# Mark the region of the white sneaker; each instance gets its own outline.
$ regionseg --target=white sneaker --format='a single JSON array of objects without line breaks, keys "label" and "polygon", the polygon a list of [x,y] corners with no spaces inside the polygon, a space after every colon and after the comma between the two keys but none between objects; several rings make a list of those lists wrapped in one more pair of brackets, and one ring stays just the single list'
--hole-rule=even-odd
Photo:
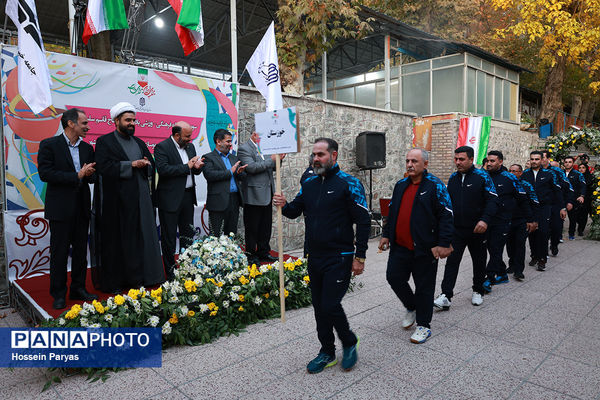
[{"label": "white sneaker", "polygon": [[420,344],[425,342],[431,335],[431,330],[428,328],[421,326],[417,326],[416,330],[415,331],[409,340],[413,343]]},{"label": "white sneaker", "polygon": [[416,317],[416,311],[407,311],[403,319],[402,320],[402,326],[404,329],[408,329],[415,323]]},{"label": "white sneaker", "polygon": [[480,293],[476,292],[473,292],[472,297],[472,304],[475,306],[480,306],[483,302],[483,297]]},{"label": "white sneaker", "polygon": [[435,299],[433,304],[435,308],[445,310],[449,310],[449,309],[451,305],[451,301],[447,298],[445,294],[442,293]]}]

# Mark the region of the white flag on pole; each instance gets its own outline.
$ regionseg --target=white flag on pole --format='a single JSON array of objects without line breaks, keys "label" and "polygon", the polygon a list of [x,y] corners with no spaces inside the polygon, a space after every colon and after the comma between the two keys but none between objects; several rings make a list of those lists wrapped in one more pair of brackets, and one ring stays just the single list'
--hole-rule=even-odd
[{"label": "white flag on pole", "polygon": [[255,86],[266,100],[266,111],[275,111],[283,108],[283,103],[281,91],[281,83],[275,37],[274,22],[272,22],[246,66],[250,76]]},{"label": "white flag on pole", "polygon": [[20,95],[34,113],[39,113],[53,104],[50,87],[51,83],[49,71],[46,58],[34,0],[7,0],[5,11],[18,29],[18,86]]}]

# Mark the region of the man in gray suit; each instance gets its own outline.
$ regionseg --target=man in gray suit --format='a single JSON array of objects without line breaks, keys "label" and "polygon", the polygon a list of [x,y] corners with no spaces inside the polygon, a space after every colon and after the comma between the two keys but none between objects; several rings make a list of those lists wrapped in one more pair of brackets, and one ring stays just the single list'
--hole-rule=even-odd
[{"label": "man in gray suit", "polygon": [[177,230],[179,230],[180,247],[185,248],[191,245],[194,236],[193,219],[196,202],[195,181],[194,176],[201,173],[204,163],[196,154],[194,145],[190,144],[193,128],[187,123],[182,121],[175,124],[172,128],[172,136],[156,145],[154,153],[155,161],[159,177],[157,188],[157,199],[161,229],[161,243],[163,263],[169,281],[174,278],[173,270],[175,263],[174,256]]},{"label": "man in gray suit", "polygon": [[232,136],[230,132],[224,129],[218,129],[214,134],[213,138],[215,145],[215,150],[203,156],[205,164],[203,172],[208,185],[207,192],[206,208],[209,213],[209,223],[211,235],[216,236],[223,234],[237,233],[237,229],[239,214],[239,207],[244,205],[244,198],[241,189],[247,165],[242,165],[237,156],[230,153],[232,145]]},{"label": "man in gray suit", "polygon": [[[261,153],[260,144],[260,136],[257,132],[253,132],[249,140],[239,147],[238,154],[241,163],[246,164],[246,178],[243,183],[242,189],[245,201],[244,208],[244,221],[246,252],[250,255],[249,262],[258,264],[260,261],[273,262],[278,259],[270,255],[270,247],[269,243],[272,229],[272,207],[271,202],[275,187],[273,177],[276,155],[265,156]],[[279,157],[284,158],[285,154]]]}]

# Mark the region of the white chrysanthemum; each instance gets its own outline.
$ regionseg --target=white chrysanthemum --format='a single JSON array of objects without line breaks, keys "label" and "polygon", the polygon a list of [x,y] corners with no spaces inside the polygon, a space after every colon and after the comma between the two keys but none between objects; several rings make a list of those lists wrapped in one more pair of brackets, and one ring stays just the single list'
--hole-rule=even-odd
[{"label": "white chrysanthemum", "polygon": [[87,317],[90,313],[87,309],[82,308],[79,312],[79,315],[83,317]]},{"label": "white chrysanthemum", "polygon": [[152,302],[152,306],[155,308],[160,306],[160,304],[157,300],[153,300]]},{"label": "white chrysanthemum", "polygon": [[241,290],[241,287],[237,285],[233,286],[231,289],[232,291],[237,293],[238,292]]},{"label": "white chrysanthemum", "polygon": [[184,305],[179,308],[179,316],[182,317],[186,316],[187,315],[189,310],[187,306]]},{"label": "white chrysanthemum", "polygon": [[196,294],[193,295],[190,297],[192,302],[197,302],[199,299],[198,295],[194,295]]},{"label": "white chrysanthemum", "polygon": [[89,326],[88,319],[84,317],[80,319],[80,325],[83,327],[87,327]]},{"label": "white chrysanthemum", "polygon": [[166,335],[170,334],[172,330],[171,325],[169,322],[170,321],[166,321],[164,325],[162,327],[162,334]]},{"label": "white chrysanthemum", "polygon": [[203,313],[207,312],[209,310],[209,306],[208,308],[207,304],[200,304],[199,307],[200,312]]},{"label": "white chrysanthemum", "polygon": [[110,314],[106,314],[105,313],[104,318],[108,323],[111,323],[113,318],[114,317]]},{"label": "white chrysanthemum", "polygon": [[216,287],[214,293],[215,296],[219,296],[221,294],[222,290],[222,288],[220,287]]},{"label": "white chrysanthemum", "polygon": [[173,303],[177,303],[179,300],[177,296],[171,296],[168,300],[168,302]]},{"label": "white chrysanthemum", "polygon": [[254,302],[256,305],[260,305],[262,303],[262,299],[258,296],[254,298]]},{"label": "white chrysanthemum", "polygon": [[66,322],[64,318],[59,318],[58,323],[60,325],[64,325]]},{"label": "white chrysanthemum", "polygon": [[295,284],[293,281],[289,281],[291,282],[288,282],[288,290],[290,290],[294,288]]},{"label": "white chrysanthemum", "polygon": [[229,296],[232,301],[237,301],[238,299],[238,294],[232,291],[232,292],[229,293]]},{"label": "white chrysanthemum", "polygon": [[[149,325],[152,327],[156,327],[158,324],[160,320],[158,316],[152,316],[148,318],[147,323]],[[168,324],[168,321],[167,322]],[[164,329],[164,326],[163,327]]]},{"label": "white chrysanthemum", "polygon": [[227,309],[229,307],[230,303],[228,300],[224,300],[222,304],[224,309]]},{"label": "white chrysanthemum", "polygon": [[118,307],[117,306],[114,301],[114,299],[115,298],[111,297],[107,299],[107,305],[111,311],[112,310],[113,310]]},{"label": "white chrysanthemum", "polygon": [[90,325],[89,324],[89,328],[101,328],[101,324],[99,323],[94,323]]}]

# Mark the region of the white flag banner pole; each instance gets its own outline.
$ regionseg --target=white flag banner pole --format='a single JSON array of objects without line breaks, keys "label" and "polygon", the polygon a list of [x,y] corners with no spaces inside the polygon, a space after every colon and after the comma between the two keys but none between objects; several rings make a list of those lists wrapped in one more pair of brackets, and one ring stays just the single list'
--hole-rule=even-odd
[{"label": "white flag banner pole", "polygon": [[246,68],[255,86],[266,100],[266,111],[275,111],[283,108],[283,103],[281,91],[281,86],[280,75],[277,52],[275,37],[274,22],[272,22],[266,32],[247,64]]},{"label": "white flag banner pole", "polygon": [[52,105],[51,87],[51,80],[45,53],[34,0],[7,0],[5,11],[18,29],[18,87],[20,95],[34,113],[39,113],[48,107]]}]

